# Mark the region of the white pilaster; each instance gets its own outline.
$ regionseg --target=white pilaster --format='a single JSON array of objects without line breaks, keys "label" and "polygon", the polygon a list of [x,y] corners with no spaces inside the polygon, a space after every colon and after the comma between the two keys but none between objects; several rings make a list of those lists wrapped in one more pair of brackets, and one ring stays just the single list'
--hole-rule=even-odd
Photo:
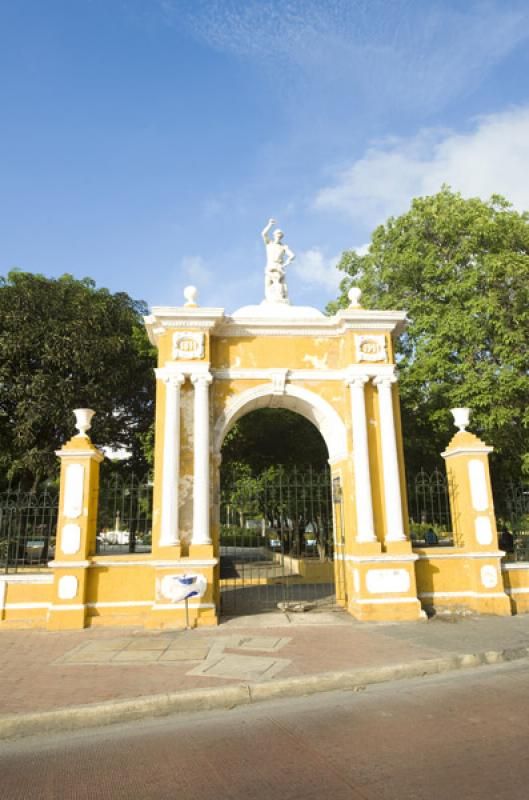
[{"label": "white pilaster", "polygon": [[185,379],[183,374],[178,373],[163,376],[166,389],[163,461],[162,501],[160,546],[173,546],[179,544],[179,527],[178,523],[179,499],[180,443],[180,388]]},{"label": "white pilaster", "polygon": [[355,486],[355,500],[357,524],[357,542],[371,542],[376,541],[374,526],[371,485],[369,462],[368,438],[366,417],[364,385],[369,379],[366,374],[349,379],[351,402],[354,476]]},{"label": "white pilaster", "polygon": [[210,451],[209,416],[209,385],[212,380],[211,373],[199,373],[190,376],[194,386],[194,472],[193,495],[193,524],[192,545],[210,544],[210,468],[209,461]]},{"label": "white pilaster", "polygon": [[375,377],[374,382],[378,389],[382,459],[384,484],[384,494],[386,518],[386,542],[399,541],[405,540],[402,510],[402,501],[400,487],[400,478],[392,396],[392,383],[396,382],[396,377],[385,377]]}]

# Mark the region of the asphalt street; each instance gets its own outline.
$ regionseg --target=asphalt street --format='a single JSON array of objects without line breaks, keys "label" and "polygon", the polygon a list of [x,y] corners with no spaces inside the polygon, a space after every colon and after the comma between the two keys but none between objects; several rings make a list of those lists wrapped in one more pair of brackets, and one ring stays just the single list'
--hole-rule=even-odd
[{"label": "asphalt street", "polygon": [[271,800],[474,800],[526,800],[529,796],[529,660],[456,672],[445,675],[367,687],[364,691],[330,693],[222,711],[186,715],[68,734],[19,740],[0,745],[0,793],[5,800],[96,798],[100,800],[199,798],[203,800]]}]

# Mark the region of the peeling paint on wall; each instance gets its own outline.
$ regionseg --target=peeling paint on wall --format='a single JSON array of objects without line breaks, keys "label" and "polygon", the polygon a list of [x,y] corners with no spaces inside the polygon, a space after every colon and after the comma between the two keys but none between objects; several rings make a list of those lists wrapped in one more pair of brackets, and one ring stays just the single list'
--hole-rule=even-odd
[{"label": "peeling paint on wall", "polygon": [[328,354],[325,354],[323,357],[313,356],[306,354],[301,361],[308,363],[315,369],[323,369],[327,368]]}]

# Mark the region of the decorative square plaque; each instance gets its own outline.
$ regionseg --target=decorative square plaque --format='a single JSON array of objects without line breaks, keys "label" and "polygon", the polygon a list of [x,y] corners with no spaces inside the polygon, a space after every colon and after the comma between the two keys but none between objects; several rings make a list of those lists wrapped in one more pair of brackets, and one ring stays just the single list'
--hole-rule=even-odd
[{"label": "decorative square plaque", "polygon": [[182,359],[188,360],[204,358],[205,340],[205,334],[200,332],[177,332],[173,334],[173,359],[177,360]]},{"label": "decorative square plaque", "polygon": [[374,362],[387,361],[386,338],[384,335],[355,335],[356,352],[357,362],[367,361]]}]

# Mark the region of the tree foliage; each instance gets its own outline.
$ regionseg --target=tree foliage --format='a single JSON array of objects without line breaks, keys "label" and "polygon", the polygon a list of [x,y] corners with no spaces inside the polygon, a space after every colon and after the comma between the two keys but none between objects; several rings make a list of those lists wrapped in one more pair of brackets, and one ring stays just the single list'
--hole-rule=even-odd
[{"label": "tree foliage", "polygon": [[328,454],[324,440],[314,425],[299,414],[285,409],[262,409],[254,411],[240,419],[228,434],[225,440],[222,451],[222,470],[223,480],[235,481],[242,477],[256,477],[264,473],[270,468],[280,465],[288,469],[295,467],[302,469],[309,466],[317,470],[323,469],[327,466]]},{"label": "tree foliage", "polygon": [[70,274],[57,279],[12,270],[6,278],[0,278],[0,477],[17,478],[34,485],[57,474],[57,459],[53,452],[74,434],[73,407],[90,407],[96,410],[91,435],[96,443],[116,448],[127,448],[132,454],[129,464],[131,469],[146,470],[142,446],[152,422],[154,394],[154,353],[148,341],[141,317],[147,310],[143,302],[134,301],[125,293],[111,293],[106,289],[97,289],[92,279],[75,280]]},{"label": "tree foliage", "polygon": [[445,186],[437,195],[415,199],[407,213],[391,219],[374,231],[368,253],[362,256],[353,251],[344,252],[339,266],[348,276],[342,281],[340,298],[329,306],[330,312],[347,305],[347,291],[353,284],[362,287],[365,308],[406,309],[410,325],[397,346],[407,461],[410,467],[431,466],[454,432],[449,408],[457,406],[472,407],[471,429],[496,448],[494,468],[503,474],[529,470],[529,214],[515,212],[505,199],[496,195],[486,202],[476,198],[465,199]]}]

